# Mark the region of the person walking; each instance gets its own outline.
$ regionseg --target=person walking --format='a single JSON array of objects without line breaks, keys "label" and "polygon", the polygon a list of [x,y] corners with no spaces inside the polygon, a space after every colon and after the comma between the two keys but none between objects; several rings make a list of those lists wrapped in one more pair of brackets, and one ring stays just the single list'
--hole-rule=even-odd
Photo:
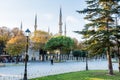
[{"label": "person walking", "polygon": [[53,65],[53,63],[54,55],[51,59],[51,65]]},{"label": "person walking", "polygon": [[53,65],[53,57],[51,60],[51,65]]}]

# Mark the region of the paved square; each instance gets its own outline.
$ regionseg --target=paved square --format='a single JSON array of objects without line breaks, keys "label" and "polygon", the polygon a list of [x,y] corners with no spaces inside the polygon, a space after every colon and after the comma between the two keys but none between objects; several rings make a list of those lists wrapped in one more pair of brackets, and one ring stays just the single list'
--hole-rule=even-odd
[{"label": "paved square", "polygon": [[[28,70],[27,68],[28,72],[28,78],[33,78],[37,77],[50,75],[64,73],[68,72],[72,72],[76,71],[85,70],[86,63],[84,62],[71,61],[67,61],[67,62],[58,63],[54,63],[54,65],[51,65],[50,62],[29,62],[28,65]],[[18,64],[20,65],[15,66],[11,66],[11,64],[9,63],[5,64],[9,66],[4,67],[0,67],[0,80],[17,80],[22,79],[24,74],[23,75],[24,71],[24,64],[22,63]],[[103,61],[99,60],[101,61],[90,61],[88,62],[89,70],[95,70],[99,69],[106,70],[108,69],[108,65],[107,61]],[[118,70],[118,63],[113,63],[113,66],[114,70]]]}]

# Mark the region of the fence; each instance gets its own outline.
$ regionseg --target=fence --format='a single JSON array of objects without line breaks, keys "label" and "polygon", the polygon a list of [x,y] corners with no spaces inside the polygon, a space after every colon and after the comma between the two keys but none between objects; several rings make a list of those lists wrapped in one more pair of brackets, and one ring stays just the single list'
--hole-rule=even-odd
[{"label": "fence", "polygon": [[[52,59],[53,57],[54,61],[60,60],[61,61],[85,61],[86,57],[75,57],[72,55],[60,54],[61,55],[55,54],[49,54],[45,55],[40,55],[39,61],[40,60],[44,59],[44,61],[48,61]],[[97,56],[90,58],[87,59],[92,60],[106,59],[106,55],[101,55],[103,56]]]}]

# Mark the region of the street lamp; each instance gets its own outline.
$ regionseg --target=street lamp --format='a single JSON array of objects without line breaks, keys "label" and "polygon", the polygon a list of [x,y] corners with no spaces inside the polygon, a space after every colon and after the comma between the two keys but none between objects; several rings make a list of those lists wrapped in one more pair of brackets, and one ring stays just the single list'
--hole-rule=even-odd
[{"label": "street lamp", "polygon": [[88,69],[88,51],[86,51],[86,72]]},{"label": "street lamp", "polygon": [[25,32],[26,34],[27,42],[25,55],[25,67],[24,72],[24,76],[23,80],[27,80],[27,66],[28,54],[28,46],[29,40],[28,42],[29,38],[30,30],[28,28]]},{"label": "street lamp", "polygon": [[[88,71],[88,50],[85,51],[86,63],[86,71]],[[88,38],[87,40],[88,36],[87,35],[86,40],[86,48],[88,45]]]}]

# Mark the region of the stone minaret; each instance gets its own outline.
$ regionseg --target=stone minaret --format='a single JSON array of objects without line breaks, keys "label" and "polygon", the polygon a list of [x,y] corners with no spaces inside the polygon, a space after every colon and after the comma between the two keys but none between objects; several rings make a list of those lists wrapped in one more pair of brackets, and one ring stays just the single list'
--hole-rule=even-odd
[{"label": "stone minaret", "polygon": [[48,26],[48,35],[50,32],[50,30]]},{"label": "stone minaret", "polygon": [[62,12],[61,8],[60,8],[59,21],[59,34],[62,35]]},{"label": "stone minaret", "polygon": [[20,30],[22,31],[22,22],[21,20]]},{"label": "stone minaret", "polygon": [[66,29],[66,24],[65,22],[64,31],[64,32],[65,37],[67,32]]},{"label": "stone minaret", "polygon": [[38,30],[37,29],[37,13],[35,16],[35,20],[34,31]]}]

